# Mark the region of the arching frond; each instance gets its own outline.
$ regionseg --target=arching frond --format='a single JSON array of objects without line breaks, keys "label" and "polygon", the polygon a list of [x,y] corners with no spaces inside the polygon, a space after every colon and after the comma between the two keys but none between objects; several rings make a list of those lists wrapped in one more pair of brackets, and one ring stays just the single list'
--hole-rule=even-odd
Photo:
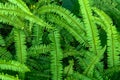
[{"label": "arching frond", "polygon": [[85,57],[90,59],[88,59],[89,61],[88,63],[87,61],[87,66],[84,72],[83,73],[88,76],[93,76],[93,70],[95,66],[100,60],[106,48],[103,48],[102,50],[101,43],[99,37],[99,35],[97,27],[94,21],[95,21],[92,13],[91,7],[89,1],[90,0],[79,0],[80,7],[83,19],[83,20],[87,34],[87,38],[90,46],[89,45],[90,54],[88,54],[93,56],[89,57],[89,56]]},{"label": "arching frond", "polygon": [[[64,21],[66,20],[58,16],[53,15],[49,15],[48,19],[50,22],[57,23],[55,24],[62,26],[60,27],[64,27],[67,31],[71,33],[71,35],[73,35],[77,41],[81,43],[82,44],[84,44],[88,46],[88,43],[86,39],[85,38],[84,33],[81,33],[81,30],[77,28],[80,26],[72,26],[72,25],[67,23],[67,21]],[[51,16],[55,16],[56,17],[51,17]]]},{"label": "arching frond", "polygon": [[11,70],[21,72],[26,72],[30,71],[28,67],[23,64],[19,63],[21,62],[15,61],[10,61],[0,60],[0,68],[3,70]]},{"label": "arching frond", "polygon": [[99,38],[98,29],[97,31],[97,26],[95,25],[94,18],[92,14],[91,5],[90,7],[89,0],[79,0],[80,8],[82,13],[83,19],[87,34],[88,40],[88,41],[90,45],[89,48],[90,46],[90,52],[91,50],[94,54],[98,54],[99,52],[100,49],[101,51],[101,46]]},{"label": "arching frond", "polygon": [[23,18],[35,23],[43,27],[52,28],[52,27],[41,19],[37,17],[32,14],[29,14],[22,11],[16,6],[12,4],[6,3],[4,4],[0,3],[0,10],[1,14],[8,16],[9,15],[22,17]]},{"label": "arching frond", "polygon": [[23,29],[24,27],[24,23],[23,25],[22,21],[20,21],[18,17],[14,16],[16,17],[11,16],[7,16],[2,14],[0,14],[0,22],[5,23],[6,23],[20,29]]},{"label": "arching frond", "polygon": [[119,43],[120,44],[118,41],[118,35],[115,25],[114,27],[112,21],[109,17],[109,16],[102,11],[96,8],[94,8],[94,12],[95,11],[98,16],[99,14],[100,19],[102,20],[104,25],[105,25],[106,30],[105,30],[107,34],[107,49],[108,61],[107,59],[108,63],[108,67],[111,67],[120,65],[119,55],[120,53]]},{"label": "arching frond", "polygon": [[83,32],[85,34],[84,26],[83,25],[79,18],[78,18],[68,10],[59,6],[55,5],[44,5],[46,6],[42,6],[39,10],[39,13],[42,14],[52,12],[53,13],[57,13],[58,14],[66,20],[70,25],[75,26],[79,31],[80,29],[81,33]]}]

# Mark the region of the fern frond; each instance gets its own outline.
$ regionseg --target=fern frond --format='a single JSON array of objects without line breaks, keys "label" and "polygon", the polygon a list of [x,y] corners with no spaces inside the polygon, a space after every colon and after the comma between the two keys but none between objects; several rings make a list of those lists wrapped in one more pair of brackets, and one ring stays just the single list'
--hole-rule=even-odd
[{"label": "fern frond", "polygon": [[14,16],[16,17],[11,16],[7,16],[2,14],[0,14],[0,22],[5,23],[6,23],[13,26],[17,28],[23,29],[24,28],[24,24],[17,18],[19,17]]},{"label": "fern frond", "polygon": [[1,14],[5,15],[9,16],[7,15],[17,16],[21,17],[30,21],[39,25],[43,27],[46,27],[51,29],[52,28],[49,24],[45,22],[41,19],[37,17],[32,14],[24,13],[26,12],[21,11],[21,9],[20,9],[16,6],[12,4],[6,3],[4,4],[0,3],[0,10]]},{"label": "fern frond", "polygon": [[21,72],[26,72],[30,71],[28,67],[23,64],[19,63],[21,62],[15,61],[10,61],[0,60],[0,68],[3,70],[11,70]]},{"label": "fern frond", "polygon": [[10,2],[18,6],[20,9],[29,14],[32,14],[26,4],[21,0],[7,0]]},{"label": "fern frond", "polygon": [[3,80],[21,80],[17,77],[15,77],[7,74],[1,73],[0,74],[0,79]]},{"label": "fern frond", "polygon": [[[87,39],[86,41],[85,38],[83,34],[82,32],[81,34],[81,30],[77,28],[80,26],[73,26],[67,23],[68,22],[64,20],[66,19],[61,18],[58,16],[53,15],[49,15],[48,20],[53,23],[57,23],[55,24],[62,26],[60,27],[64,27],[67,31],[71,33],[71,35],[73,35],[77,41],[81,43],[82,44],[88,45]],[[51,17],[51,16],[55,16],[56,17]]]},{"label": "fern frond", "polygon": [[57,13],[58,14],[66,20],[70,25],[74,26],[79,30],[80,30],[82,34],[82,31],[85,35],[85,32],[83,24],[80,20],[79,18],[78,18],[68,10],[62,7],[55,5],[47,5],[40,7],[40,8],[38,13],[42,14],[50,12]]},{"label": "fern frond", "polygon": [[49,36],[50,40],[52,41],[51,46],[51,52],[50,50],[51,56],[51,70],[52,76],[52,80],[62,80],[62,70],[63,70],[62,66],[61,61],[63,57],[62,50],[61,52],[60,39],[60,35],[57,29],[53,32],[51,32],[51,34]]},{"label": "fern frond", "polygon": [[94,52],[93,53],[97,55],[98,54],[99,54],[100,49],[101,51],[101,46],[98,32],[97,27],[98,26],[96,26],[94,21],[95,21],[93,16],[92,13],[91,7],[89,3],[89,0],[79,0],[80,8],[82,13],[83,19],[87,34],[88,40],[88,41],[90,45],[89,48],[90,46],[90,51]]},{"label": "fern frond", "polygon": [[25,46],[26,42],[25,39],[26,37],[23,31],[22,30],[14,29],[14,36],[15,44],[16,52],[17,60],[21,63],[25,63],[26,61],[27,56],[26,45]]},{"label": "fern frond", "polygon": [[97,14],[97,16],[98,14],[101,20],[102,20],[104,25],[105,25],[106,30],[105,30],[107,34],[107,48],[108,62],[108,67],[111,67],[120,65],[119,55],[120,53],[120,48],[119,47],[120,43],[118,41],[118,35],[115,25],[114,27],[111,19],[110,17],[109,19],[109,16],[107,14],[100,10],[96,8],[94,8],[94,10]]},{"label": "fern frond", "polygon": [[83,19],[87,34],[88,40],[88,42],[90,46],[89,47],[90,53],[91,51],[90,55],[92,55],[92,56],[89,61],[88,63],[87,61],[87,66],[84,72],[83,73],[88,76],[92,77],[93,75],[93,70],[95,66],[100,60],[106,48],[104,47],[102,50],[101,43],[99,37],[99,35],[97,27],[94,21],[94,16],[93,18],[91,7],[89,1],[90,0],[79,0],[80,7]]}]

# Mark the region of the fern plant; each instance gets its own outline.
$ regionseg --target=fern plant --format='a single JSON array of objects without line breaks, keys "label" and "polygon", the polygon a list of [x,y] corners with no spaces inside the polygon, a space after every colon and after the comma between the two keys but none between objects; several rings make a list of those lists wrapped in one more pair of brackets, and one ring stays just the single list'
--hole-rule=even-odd
[{"label": "fern plant", "polygon": [[[119,39],[120,41],[119,33],[119,19],[118,17],[120,11],[119,6],[117,6],[116,1],[107,0],[99,2],[99,0],[95,1],[95,0],[77,0],[73,3],[74,7],[77,7],[77,12],[71,9],[67,9],[65,5],[65,1],[57,0],[41,0],[37,1],[33,0],[6,0],[8,1],[1,0],[0,3],[0,61],[0,66],[1,70],[0,79],[5,80],[63,80],[113,80],[113,77],[117,77],[119,74],[119,67],[120,63],[119,59],[120,55]],[[114,12],[110,11],[113,8],[114,8]],[[102,2],[104,7],[100,6]],[[109,14],[106,10],[111,12]],[[107,9],[108,5],[110,7]],[[113,13],[117,12],[118,14]],[[114,20],[117,19],[118,21]]]}]

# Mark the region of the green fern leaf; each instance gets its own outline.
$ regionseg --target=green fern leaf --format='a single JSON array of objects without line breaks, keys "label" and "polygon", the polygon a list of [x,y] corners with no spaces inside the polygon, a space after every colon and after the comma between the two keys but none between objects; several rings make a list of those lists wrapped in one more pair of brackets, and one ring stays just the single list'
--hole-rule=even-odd
[{"label": "green fern leaf", "polygon": [[11,16],[7,16],[2,14],[0,14],[0,22],[5,23],[6,23],[20,29],[23,29],[24,28],[24,24],[17,18],[19,17],[14,16],[16,17]]},{"label": "green fern leaf", "polygon": [[115,25],[114,27],[112,21],[109,17],[109,16],[102,11],[96,8],[94,8],[94,10],[97,14],[97,16],[98,14],[101,20],[102,20],[104,25],[105,25],[105,29],[107,30],[105,30],[107,34],[107,48],[108,62],[108,67],[111,67],[120,65],[119,57],[120,51],[119,45],[120,43],[118,41],[118,35]]},{"label": "green fern leaf", "polygon": [[18,16],[24,18],[22,19],[26,19],[41,26],[44,27],[52,29],[50,28],[52,28],[49,24],[45,22],[41,19],[37,17],[32,14],[29,14],[24,12],[20,10],[21,9],[16,6],[12,4],[5,3],[5,4],[0,3],[0,10],[1,14],[8,16],[9,15],[14,16]]},{"label": "green fern leaf", "polygon": [[[80,42],[80,43],[88,46],[88,43],[84,36],[84,33],[81,33],[81,30],[77,28],[79,27],[77,26],[72,26],[72,25],[67,23],[67,21],[65,21],[65,19],[58,17],[60,16],[53,15],[49,15],[48,20],[53,23],[57,23],[56,24],[61,26],[62,27],[63,27],[68,31],[72,34],[70,35],[73,35],[78,42]],[[53,16],[55,17],[50,17]]]},{"label": "green fern leaf", "polygon": [[99,54],[99,50],[101,50],[101,47],[100,44],[101,46],[100,42],[98,34],[99,35],[98,33],[97,26],[96,26],[94,21],[95,21],[93,16],[92,13],[91,7],[89,3],[89,0],[79,0],[79,2],[82,14],[84,23],[85,25],[86,30],[89,44],[90,45],[89,48],[90,46],[90,51],[91,51],[95,54]]},{"label": "green fern leaf", "polygon": [[62,70],[63,70],[62,66],[61,61],[63,57],[63,56],[60,45],[60,35],[57,29],[53,32],[51,32],[51,34],[49,36],[50,40],[52,41],[51,46],[51,52],[50,50],[51,56],[51,68],[52,76],[52,80],[62,80]]},{"label": "green fern leaf", "polygon": [[0,60],[0,68],[3,70],[11,70],[21,72],[26,72],[30,71],[26,65],[25,67],[25,65],[20,63],[16,61],[10,61]]},{"label": "green fern leaf", "polygon": [[14,38],[15,42],[16,52],[17,60],[21,63],[25,63],[26,61],[27,55],[26,47],[25,43],[26,45],[25,37],[26,37],[23,31],[22,30],[14,29]]},{"label": "green fern leaf", "polygon": [[80,29],[81,33],[83,32],[85,34],[84,26],[83,25],[79,18],[78,18],[68,10],[62,7],[55,5],[44,5],[46,6],[42,6],[39,10],[39,13],[42,14],[50,12],[56,13],[60,15],[62,17],[70,24],[72,24],[72,26],[75,26],[79,31]]}]

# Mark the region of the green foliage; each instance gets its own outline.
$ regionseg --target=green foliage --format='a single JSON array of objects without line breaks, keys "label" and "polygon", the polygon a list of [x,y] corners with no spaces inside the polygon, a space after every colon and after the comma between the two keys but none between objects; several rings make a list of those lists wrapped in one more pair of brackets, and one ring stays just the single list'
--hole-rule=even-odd
[{"label": "green foliage", "polygon": [[119,29],[120,23],[120,5],[119,7],[120,1],[118,0],[62,0],[5,0],[1,0],[0,3],[0,61],[0,79],[3,80],[110,80],[117,79],[120,74],[120,46],[119,48],[120,42],[120,27]]}]

